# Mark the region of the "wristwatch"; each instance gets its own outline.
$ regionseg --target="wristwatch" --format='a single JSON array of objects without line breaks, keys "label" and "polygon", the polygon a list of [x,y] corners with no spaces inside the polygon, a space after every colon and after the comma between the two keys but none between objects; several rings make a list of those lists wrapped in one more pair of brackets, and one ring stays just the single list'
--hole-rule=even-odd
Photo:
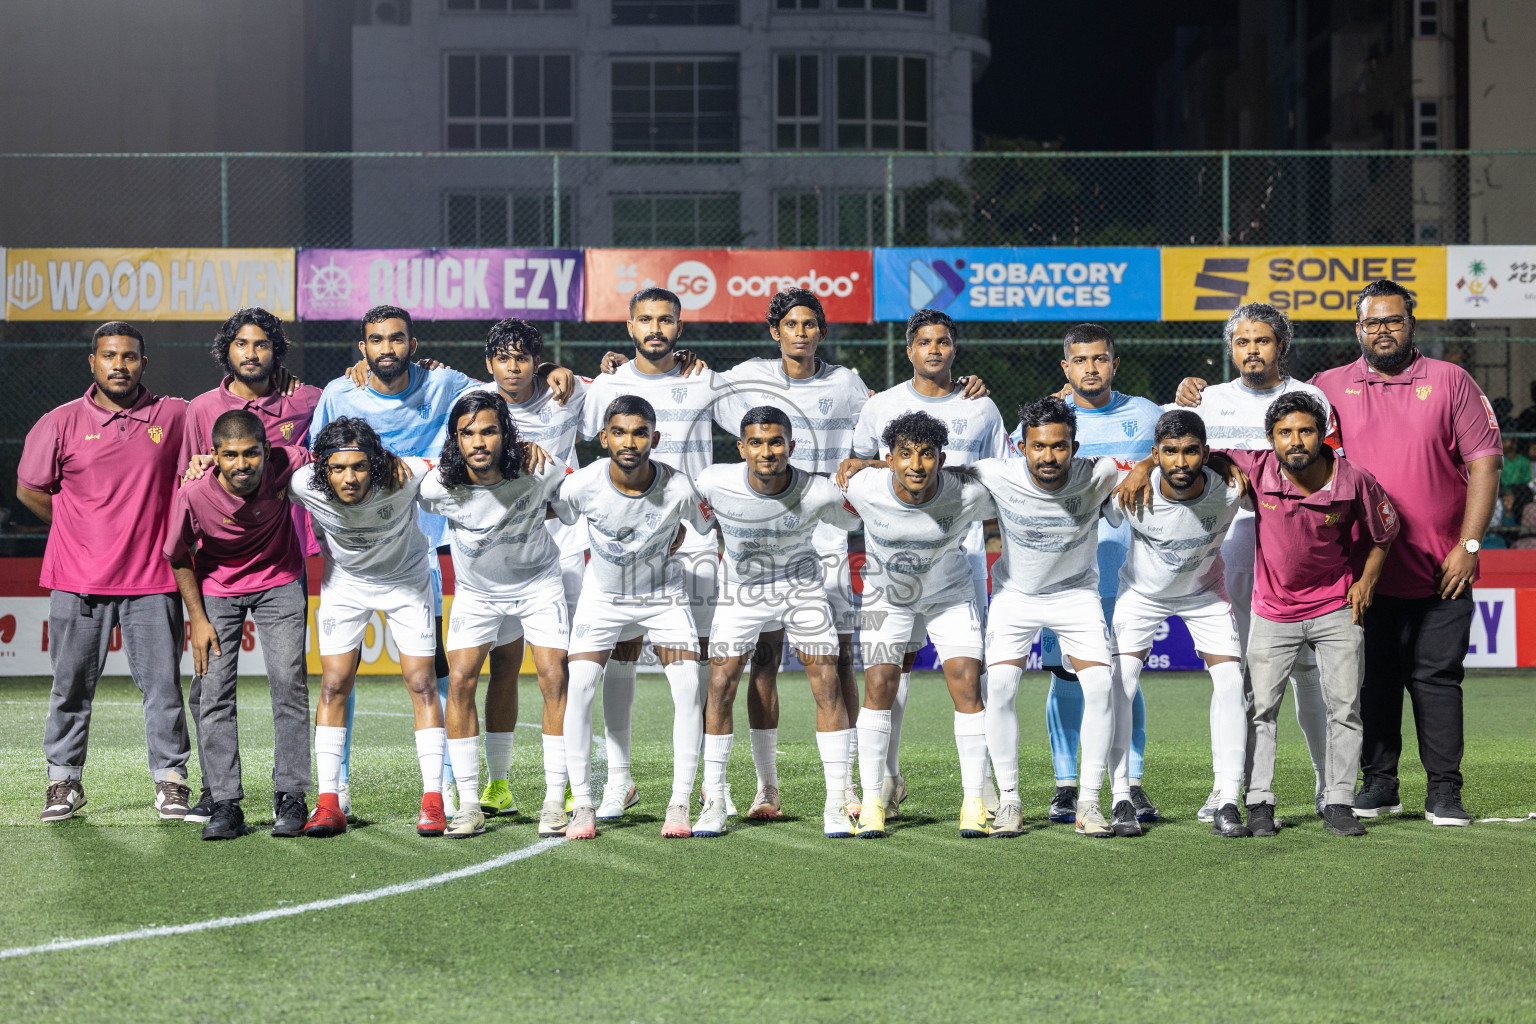
[{"label": "wristwatch", "polygon": [[1473,539],[1465,539],[1460,542],[1459,546],[1465,549],[1468,553],[1475,554],[1479,552],[1481,546],[1480,541]]}]

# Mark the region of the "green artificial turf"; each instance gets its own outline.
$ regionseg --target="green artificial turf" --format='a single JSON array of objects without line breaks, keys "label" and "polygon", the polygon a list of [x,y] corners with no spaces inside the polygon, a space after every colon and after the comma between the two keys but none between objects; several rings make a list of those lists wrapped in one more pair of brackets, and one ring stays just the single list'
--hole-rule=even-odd
[{"label": "green artificial turf", "polygon": [[[643,801],[628,821],[588,843],[562,843],[519,862],[403,895],[230,928],[0,959],[0,1004],[7,1020],[515,1020],[986,1020],[1495,1021],[1536,1019],[1535,822],[1436,829],[1420,818],[1424,787],[1409,733],[1403,799],[1410,815],[1371,823],[1365,839],[1331,837],[1311,813],[1311,771],[1289,705],[1282,715],[1279,789],[1283,834],[1270,840],[1218,840],[1193,815],[1209,789],[1208,684],[1202,675],[1149,674],[1146,787],[1167,818],[1141,839],[1089,840],[1044,821],[1052,784],[1044,728],[1045,677],[1030,673],[1021,696],[1027,834],[1014,840],[960,840],[955,826],[960,797],[949,701],[936,675],[917,676],[903,736],[903,767],[912,795],[885,841],[828,841],[819,834],[823,786],[803,677],[785,677],[780,763],[786,820],[736,825],[720,840],[661,840],[658,830],[670,779],[670,702],[661,677],[642,677],[635,709],[635,771]],[[0,949],[259,912],[426,878],[531,846],[542,781],[537,728],[519,728],[512,783],[525,813],[470,841],[422,840],[413,833],[419,779],[404,689],[386,681],[362,683],[352,779],[356,809],[368,823],[332,840],[276,840],[261,832],[231,843],[200,843],[196,827],[153,818],[137,692],[124,680],[105,681],[98,692],[83,818],[49,827],[38,823],[44,787],[40,743],[47,682],[15,679],[0,688]],[[1476,817],[1524,815],[1536,808],[1532,676],[1484,673],[1467,681],[1466,802]],[[270,823],[271,724],[262,680],[241,681],[247,815]],[[730,780],[743,807],[754,786],[742,707]],[[525,683],[520,720],[538,722],[538,689]]]}]

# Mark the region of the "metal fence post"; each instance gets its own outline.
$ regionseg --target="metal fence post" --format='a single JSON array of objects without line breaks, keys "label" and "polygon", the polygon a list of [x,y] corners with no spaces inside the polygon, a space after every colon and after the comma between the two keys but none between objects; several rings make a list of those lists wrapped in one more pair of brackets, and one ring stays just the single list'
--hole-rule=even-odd
[{"label": "metal fence post", "polygon": [[229,247],[229,208],[228,185],[228,155],[220,153],[220,201],[221,223],[221,247]]},{"label": "metal fence post", "polygon": [[560,156],[558,152],[552,155],[552,246],[558,248],[561,243],[561,219],[560,202],[561,198],[560,181]]},{"label": "metal fence post", "polygon": [[[1226,246],[1231,244],[1230,218],[1231,209],[1230,152],[1224,150],[1221,154],[1222,180],[1221,209],[1221,245]],[[1222,345],[1222,381],[1231,379],[1232,369],[1230,348],[1223,337]]]},{"label": "metal fence post", "polygon": [[886,153],[884,192],[884,245],[891,248],[894,244],[894,228],[893,153]]}]

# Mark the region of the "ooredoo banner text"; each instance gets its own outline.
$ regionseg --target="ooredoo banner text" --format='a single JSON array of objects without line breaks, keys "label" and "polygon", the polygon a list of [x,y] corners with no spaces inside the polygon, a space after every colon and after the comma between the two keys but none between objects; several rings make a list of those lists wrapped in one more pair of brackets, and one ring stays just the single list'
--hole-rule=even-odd
[{"label": "ooredoo banner text", "polygon": [[819,296],[829,322],[870,322],[873,308],[872,256],[870,250],[712,250],[592,249],[586,251],[587,287],[586,319],[590,321],[621,321],[627,319],[629,298],[638,290],[653,286],[665,287],[679,296],[685,320],[716,322],[762,322],[771,296],[787,288],[804,288]]},{"label": "ooredoo banner text", "polygon": [[584,262],[579,249],[300,249],[298,256],[298,315],[300,320],[351,320],[360,318],[371,307],[383,304],[404,307],[418,320],[496,320],[512,316],[533,320],[580,320],[583,308]]}]

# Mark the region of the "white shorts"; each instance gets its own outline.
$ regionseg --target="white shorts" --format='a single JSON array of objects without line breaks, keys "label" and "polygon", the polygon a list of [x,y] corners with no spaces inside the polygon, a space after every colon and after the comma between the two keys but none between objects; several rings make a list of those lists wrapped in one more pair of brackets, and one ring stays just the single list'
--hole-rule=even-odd
[{"label": "white shorts", "polygon": [[586,552],[576,552],[560,557],[561,582],[567,609],[568,618],[574,619],[574,610],[580,594],[585,575],[586,559]]},{"label": "white shorts", "polygon": [[443,615],[443,603],[444,585],[440,559],[436,551],[429,551],[429,570],[430,584],[432,588],[432,610],[434,617],[439,618]]},{"label": "white shorts", "polygon": [[698,636],[691,613],[688,595],[676,588],[656,593],[648,602],[630,598],[617,601],[594,586],[583,588],[574,616],[568,653],[572,655],[609,651],[622,639],[632,639],[644,632],[652,646],[697,651]]},{"label": "white shorts", "polygon": [[1025,595],[1004,587],[993,599],[988,618],[986,644],[988,665],[1027,658],[1037,633],[1048,626],[1056,635],[1064,654],[1080,661],[1111,664],[1111,642],[1098,590],[1073,590],[1047,595]]},{"label": "white shorts", "polygon": [[679,566],[676,571],[669,565],[667,574],[669,586],[674,584],[674,572],[680,571],[680,575],[675,578],[687,595],[692,620],[699,636],[709,637],[717,600],[719,564],[718,552],[711,549],[700,551],[679,550],[672,558],[672,564]]},{"label": "white shorts", "polygon": [[840,557],[827,554],[819,555],[822,567],[824,594],[831,613],[835,631],[841,635],[853,634],[859,627],[859,604],[853,591],[850,561],[845,553]]},{"label": "white shorts", "polygon": [[711,630],[709,651],[711,656],[732,657],[744,655],[754,647],[760,633],[784,629],[786,642],[799,652],[810,655],[835,655],[838,649],[834,615],[822,587],[816,584],[744,585],[727,582],[722,589]]},{"label": "white shorts", "polygon": [[1122,590],[1117,597],[1111,629],[1113,647],[1116,654],[1127,654],[1149,650],[1160,627],[1171,616],[1177,615],[1188,628],[1197,652],[1214,656],[1241,657],[1242,648],[1232,607],[1223,588],[1218,588],[1179,598],[1152,598],[1130,590]]},{"label": "white shorts", "polygon": [[316,619],[320,655],[326,656],[349,653],[362,647],[368,625],[376,611],[384,615],[390,635],[400,653],[407,656],[434,657],[436,649],[436,634],[433,610],[433,589],[424,570],[418,585],[398,584],[383,586],[367,584],[349,578],[332,584],[322,583]]},{"label": "white shorts", "polygon": [[921,647],[921,638],[926,635],[932,639],[941,663],[955,657],[981,658],[983,651],[983,633],[981,611],[977,608],[969,579],[963,585],[912,606],[904,606],[886,601],[881,593],[866,591],[862,615],[864,626],[860,638],[864,664],[902,664],[905,654]]},{"label": "white shorts", "polygon": [[570,623],[565,605],[564,591],[559,577],[552,575],[516,596],[497,596],[466,589],[458,592],[451,607],[444,645],[448,652],[489,645],[499,647],[522,638],[534,646],[564,650],[568,644]]}]

